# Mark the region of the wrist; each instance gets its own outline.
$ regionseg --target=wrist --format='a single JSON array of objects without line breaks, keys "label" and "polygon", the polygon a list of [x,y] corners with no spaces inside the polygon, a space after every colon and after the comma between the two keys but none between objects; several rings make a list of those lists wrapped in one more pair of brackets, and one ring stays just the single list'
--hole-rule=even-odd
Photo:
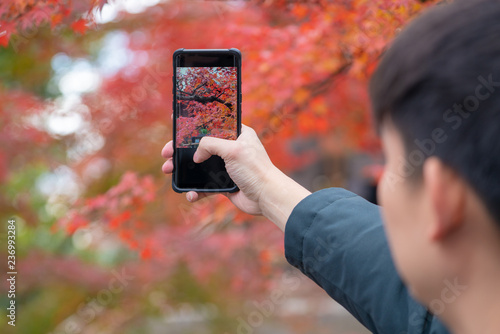
[{"label": "wrist", "polygon": [[286,223],[291,213],[297,204],[311,193],[310,192],[273,165],[273,167],[270,172],[266,173],[266,176],[263,188],[259,197],[259,206],[261,209],[263,215],[274,223],[284,232]]}]

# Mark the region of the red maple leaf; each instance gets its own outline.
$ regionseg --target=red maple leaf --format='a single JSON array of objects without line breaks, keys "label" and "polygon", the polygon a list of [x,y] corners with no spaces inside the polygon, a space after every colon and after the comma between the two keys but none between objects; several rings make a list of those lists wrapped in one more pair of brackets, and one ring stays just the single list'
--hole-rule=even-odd
[{"label": "red maple leaf", "polygon": [[80,19],[71,24],[71,29],[72,27],[73,31],[77,32],[83,35],[86,32],[87,28],[87,23],[85,19]]},{"label": "red maple leaf", "polygon": [[1,30],[0,33],[0,46],[7,47],[8,47],[9,43],[9,35],[6,33],[2,34]]},{"label": "red maple leaf", "polygon": [[0,45],[6,47],[8,47],[9,41],[12,34],[12,32],[15,28],[14,29],[13,23],[10,22],[0,21]]},{"label": "red maple leaf", "polygon": [[50,21],[51,25],[52,29],[53,28],[59,24],[62,20],[63,18],[63,14],[59,13],[58,13],[54,15],[53,14]]}]

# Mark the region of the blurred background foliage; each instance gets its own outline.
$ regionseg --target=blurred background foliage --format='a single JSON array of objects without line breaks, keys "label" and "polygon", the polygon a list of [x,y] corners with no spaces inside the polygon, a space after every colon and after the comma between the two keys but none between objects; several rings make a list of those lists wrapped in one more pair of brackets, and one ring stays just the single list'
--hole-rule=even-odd
[{"label": "blurred background foliage", "polygon": [[[396,0],[237,1],[85,0],[72,2],[61,0],[11,0],[0,3],[0,219],[3,223],[0,252],[6,260],[6,228],[9,217],[16,220],[17,231],[16,328],[6,325],[7,283],[1,280],[1,333],[312,333],[363,333],[363,329],[344,317],[342,309],[285,263],[282,233],[263,217],[252,217],[237,211],[220,195],[192,204],[171,190],[171,178],[162,174],[160,150],[171,137],[172,53],[179,48],[239,48],[243,55],[243,123],[256,129],[275,164],[312,191],[331,186],[344,186],[373,200],[373,190],[380,172],[379,143],[372,128],[366,85],[380,55],[402,26],[433,1]],[[284,296],[278,304],[269,299],[276,294]],[[2,273],[8,272],[5,259],[1,264]]]}]

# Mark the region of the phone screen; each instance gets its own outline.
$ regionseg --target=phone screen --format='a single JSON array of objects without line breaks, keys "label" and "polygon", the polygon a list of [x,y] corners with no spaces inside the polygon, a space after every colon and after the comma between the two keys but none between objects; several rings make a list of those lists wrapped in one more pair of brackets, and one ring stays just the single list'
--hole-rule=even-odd
[{"label": "phone screen", "polygon": [[175,143],[174,162],[174,185],[178,191],[196,190],[201,191],[232,191],[236,186],[227,173],[222,159],[217,156],[213,156],[206,161],[199,164],[193,163],[193,156],[202,137],[209,136],[225,139],[235,140],[239,134],[240,122],[239,117],[240,89],[239,85],[240,61],[235,54],[222,51],[210,53],[206,51],[201,53],[191,52],[181,53],[176,56],[174,70],[174,116]]}]

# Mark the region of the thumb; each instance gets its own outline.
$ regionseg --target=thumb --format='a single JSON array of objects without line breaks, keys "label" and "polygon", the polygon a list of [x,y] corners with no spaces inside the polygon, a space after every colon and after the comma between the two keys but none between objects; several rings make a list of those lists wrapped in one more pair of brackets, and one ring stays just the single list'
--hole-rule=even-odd
[{"label": "thumb", "polygon": [[201,139],[197,149],[193,156],[193,161],[196,163],[200,163],[208,159],[213,155],[218,155],[223,159],[228,156],[229,153],[235,144],[236,144],[234,140],[229,140],[213,137],[206,136]]}]

